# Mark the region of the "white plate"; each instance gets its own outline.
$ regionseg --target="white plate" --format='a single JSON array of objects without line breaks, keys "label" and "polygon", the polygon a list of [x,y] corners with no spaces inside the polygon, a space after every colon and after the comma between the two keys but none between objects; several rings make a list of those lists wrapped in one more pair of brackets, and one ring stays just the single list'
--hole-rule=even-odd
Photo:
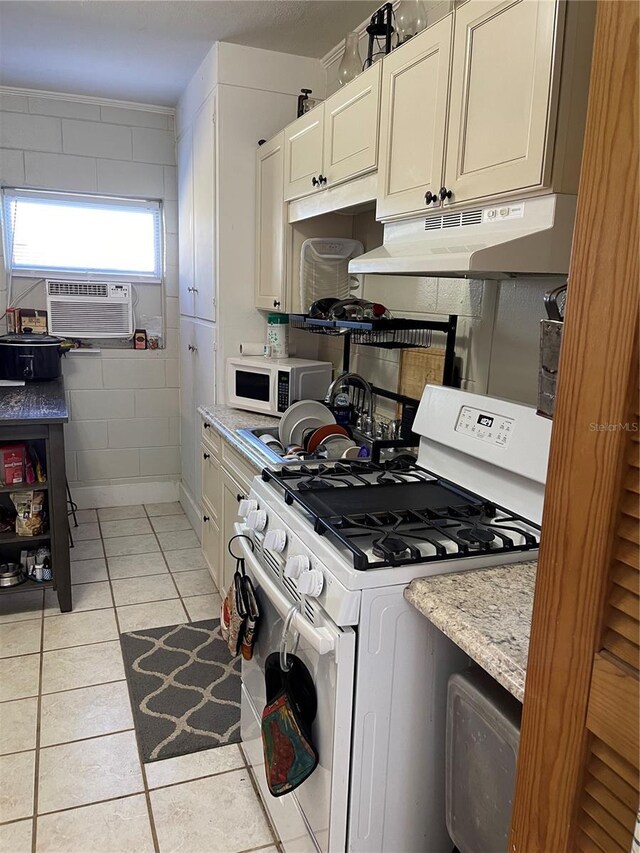
[{"label": "white plate", "polygon": [[303,400],[295,403],[286,410],[281,418],[278,430],[281,444],[285,447],[292,443],[301,443],[291,438],[293,429],[303,418],[315,417],[317,421],[317,427],[335,423],[335,418],[329,409],[321,403],[314,401]]},{"label": "white plate", "polygon": [[298,444],[304,446],[304,439],[308,432],[312,432],[321,427],[326,425],[326,421],[314,415],[310,415],[302,418],[295,423],[291,431],[291,443]]}]

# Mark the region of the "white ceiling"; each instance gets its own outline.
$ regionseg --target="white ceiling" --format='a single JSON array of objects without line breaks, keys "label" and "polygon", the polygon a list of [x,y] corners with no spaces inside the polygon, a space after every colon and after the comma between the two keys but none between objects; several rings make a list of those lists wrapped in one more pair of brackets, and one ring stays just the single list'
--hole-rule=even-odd
[{"label": "white ceiling", "polygon": [[379,6],[378,0],[213,0],[50,0],[35,3],[26,0],[3,0],[0,4],[0,85],[39,89],[173,106],[213,42],[224,41],[311,57],[322,57],[350,30],[356,27]]}]

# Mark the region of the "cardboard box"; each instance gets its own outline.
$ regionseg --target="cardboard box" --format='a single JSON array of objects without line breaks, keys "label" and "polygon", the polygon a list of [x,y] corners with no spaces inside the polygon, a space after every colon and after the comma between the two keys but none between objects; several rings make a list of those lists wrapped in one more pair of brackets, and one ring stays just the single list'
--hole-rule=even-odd
[{"label": "cardboard box", "polygon": [[25,482],[25,469],[26,447],[24,443],[18,443],[16,444],[0,446],[0,480],[3,485],[11,485]]},{"label": "cardboard box", "polygon": [[20,331],[24,331],[27,327],[35,334],[47,334],[47,311],[38,309],[19,308],[20,322]]}]

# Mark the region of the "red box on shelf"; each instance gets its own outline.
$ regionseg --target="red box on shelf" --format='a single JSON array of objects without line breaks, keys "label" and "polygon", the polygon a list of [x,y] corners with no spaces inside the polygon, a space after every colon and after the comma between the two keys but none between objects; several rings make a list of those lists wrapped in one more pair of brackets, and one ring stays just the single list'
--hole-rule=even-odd
[{"label": "red box on shelf", "polygon": [[7,444],[0,446],[0,482],[5,485],[10,485],[19,484],[25,482],[25,470],[26,448],[25,444],[21,443],[8,445]]}]

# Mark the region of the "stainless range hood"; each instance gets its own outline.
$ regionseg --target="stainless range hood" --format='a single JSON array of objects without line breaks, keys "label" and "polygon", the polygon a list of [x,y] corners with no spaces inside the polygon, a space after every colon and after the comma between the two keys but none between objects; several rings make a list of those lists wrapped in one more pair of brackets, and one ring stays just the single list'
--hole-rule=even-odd
[{"label": "stainless range hood", "polygon": [[550,194],[520,201],[460,210],[443,209],[437,213],[430,213],[419,218],[385,224],[383,245],[352,260],[348,272],[356,274],[375,274],[456,277],[480,279],[501,279],[514,276],[568,274],[577,196]]}]

